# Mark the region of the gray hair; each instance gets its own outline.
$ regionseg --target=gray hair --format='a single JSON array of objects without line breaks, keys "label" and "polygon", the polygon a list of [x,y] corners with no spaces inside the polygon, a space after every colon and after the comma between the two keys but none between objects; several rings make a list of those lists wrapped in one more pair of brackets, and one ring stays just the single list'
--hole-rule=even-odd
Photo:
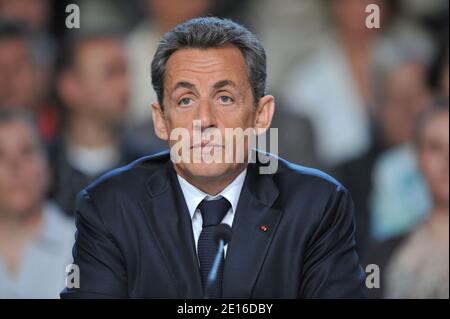
[{"label": "gray hair", "polygon": [[245,61],[250,84],[251,84],[255,103],[265,95],[266,87],[266,56],[265,51],[261,44],[254,34],[244,27],[230,20],[213,17],[204,17],[192,19],[184,23],[178,25],[173,29],[164,35],[159,44],[151,64],[151,70],[152,84],[157,96],[159,104],[163,107],[164,85],[164,78],[166,70],[166,64],[171,55],[178,50],[185,48],[198,48],[203,49],[214,48],[228,45],[232,45],[238,48],[241,52]]}]

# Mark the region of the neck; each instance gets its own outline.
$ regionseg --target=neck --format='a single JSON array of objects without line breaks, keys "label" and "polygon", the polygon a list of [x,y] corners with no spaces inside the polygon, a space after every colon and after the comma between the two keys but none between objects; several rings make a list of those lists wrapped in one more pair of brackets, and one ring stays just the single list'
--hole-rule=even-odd
[{"label": "neck", "polygon": [[15,276],[19,270],[25,249],[28,243],[30,243],[40,230],[42,222],[42,207],[37,207],[25,215],[19,216],[15,213],[0,211],[0,255],[4,262],[8,275]]},{"label": "neck", "polygon": [[36,208],[30,210],[30,213],[24,214],[21,216],[15,216],[16,214],[12,213],[0,212],[0,243],[3,242],[12,243],[16,241],[21,238],[28,237],[36,233],[41,225],[42,217],[42,208],[39,204]]},{"label": "neck", "polygon": [[244,164],[230,174],[224,176],[207,178],[203,177],[197,177],[190,175],[184,173],[178,166],[179,165],[174,165],[175,170],[178,175],[182,177],[192,185],[196,187],[205,193],[209,195],[214,196],[218,194],[234,181],[238,175],[244,171],[248,164]]},{"label": "neck", "polygon": [[92,116],[73,114],[68,126],[67,135],[67,139],[70,145],[89,148],[96,148],[112,146],[116,146],[118,143],[118,136],[113,128],[106,124],[102,123],[93,117]]}]

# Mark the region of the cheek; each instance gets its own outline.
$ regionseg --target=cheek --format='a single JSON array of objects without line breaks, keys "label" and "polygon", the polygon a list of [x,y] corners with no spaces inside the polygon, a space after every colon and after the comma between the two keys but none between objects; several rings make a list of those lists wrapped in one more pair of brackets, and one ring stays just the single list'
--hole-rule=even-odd
[{"label": "cheek", "polygon": [[442,157],[436,154],[427,154],[422,156],[421,160],[421,165],[422,171],[428,183],[432,184],[433,186],[439,186],[435,184],[441,184],[446,174],[448,180],[448,169],[446,166],[445,162]]},{"label": "cheek", "polygon": [[179,112],[173,111],[171,112],[166,114],[165,124],[168,131],[169,137],[170,135],[171,131],[180,129],[187,130],[188,130],[190,134],[192,131],[193,124],[193,120],[195,119],[190,112]]},{"label": "cheek", "polygon": [[4,167],[0,167],[0,193],[3,193],[6,189],[7,191],[10,180],[10,174],[8,174],[8,169],[7,171]]},{"label": "cheek", "polygon": [[228,112],[230,111],[224,111],[219,113],[218,119],[219,125],[223,128],[242,128],[244,129],[250,127],[254,127],[254,112],[247,110],[239,109],[239,110]]},{"label": "cheek", "polygon": [[38,158],[39,159],[35,158],[34,159],[30,159],[27,164],[26,166],[25,164],[22,171],[24,176],[23,177],[27,180],[33,181],[35,182],[30,184],[35,185],[39,185],[40,187],[45,184],[46,178],[46,169],[44,163]]}]

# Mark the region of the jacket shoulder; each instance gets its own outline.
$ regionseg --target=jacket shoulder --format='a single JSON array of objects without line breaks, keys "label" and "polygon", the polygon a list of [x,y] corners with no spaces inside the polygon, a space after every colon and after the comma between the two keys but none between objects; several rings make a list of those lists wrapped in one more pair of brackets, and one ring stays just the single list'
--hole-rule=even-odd
[{"label": "jacket shoulder", "polygon": [[118,188],[122,191],[126,188],[131,189],[132,184],[139,184],[145,181],[150,176],[159,171],[170,159],[170,155],[168,151],[164,151],[156,154],[142,157],[124,166],[112,170],[104,174],[95,180],[84,189],[89,193],[97,193],[105,189],[109,191],[113,191]]},{"label": "jacket shoulder", "polygon": [[279,163],[278,168],[273,179],[278,180],[282,180],[284,184],[286,182],[290,185],[302,185],[304,184],[310,187],[314,187],[319,188],[324,190],[328,189],[331,191],[339,191],[348,192],[346,188],[337,180],[333,177],[326,173],[318,169],[313,168],[300,165],[289,162],[281,158],[278,158]]}]

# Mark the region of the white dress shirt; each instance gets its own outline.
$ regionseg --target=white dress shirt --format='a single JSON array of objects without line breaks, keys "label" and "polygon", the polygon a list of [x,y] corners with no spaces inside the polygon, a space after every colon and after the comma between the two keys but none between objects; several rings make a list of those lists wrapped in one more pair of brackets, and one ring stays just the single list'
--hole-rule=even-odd
[{"label": "white dress shirt", "polygon": [[[187,206],[192,221],[192,225],[196,249],[197,252],[198,241],[202,228],[202,216],[198,206],[203,200],[214,200],[224,196],[230,203],[232,205],[221,222],[224,223],[232,227],[233,222],[239,198],[246,174],[247,170],[246,169],[238,175],[223,191],[216,195],[212,196],[202,191],[188,182],[183,178],[181,176],[177,175]],[[227,245],[225,245],[224,250],[226,256],[227,249]]]}]

